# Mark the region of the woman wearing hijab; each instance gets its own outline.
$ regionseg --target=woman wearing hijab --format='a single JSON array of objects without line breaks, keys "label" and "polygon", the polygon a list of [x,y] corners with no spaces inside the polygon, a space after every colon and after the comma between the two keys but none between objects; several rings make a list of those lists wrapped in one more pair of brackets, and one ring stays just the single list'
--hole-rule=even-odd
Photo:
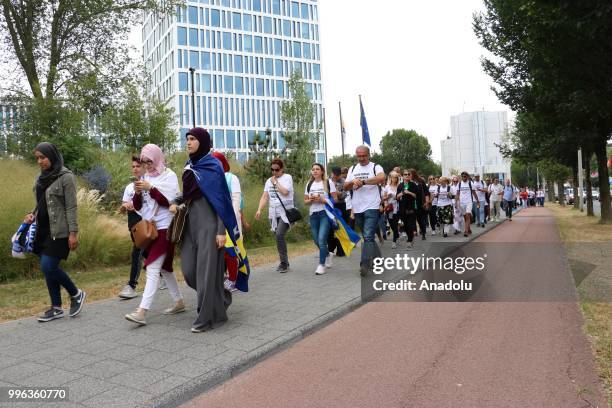
[{"label": "woman wearing hijab", "polygon": [[169,211],[170,203],[175,200],[179,193],[179,186],[176,174],[170,169],[165,166],[165,157],[160,148],[154,144],[148,144],[143,147],[140,158],[146,172],[144,179],[134,182],[135,192],[133,199],[133,206],[140,214],[144,220],[153,221],[158,232],[158,236],[145,251],[144,265],[147,277],[142,299],[139,307],[135,312],[125,315],[126,319],[140,325],[146,325],[146,313],[151,307],[160,281],[160,272],[166,283],[175,305],[165,310],[163,314],[175,314],[185,311],[183,298],[173,271],[174,246],[166,237],[167,230],[174,215]]},{"label": "woman wearing hijab", "polygon": [[184,233],[181,243],[181,264],[186,283],[197,292],[197,309],[198,315],[191,328],[192,333],[199,333],[220,326],[228,320],[226,311],[232,300],[231,293],[224,288],[224,278],[225,268],[224,249],[226,242],[226,230],[234,241],[239,238],[238,226],[222,166],[217,158],[210,154],[211,142],[209,133],[204,128],[193,128],[186,133],[189,158],[182,176],[183,186],[183,200],[188,204],[188,214],[185,222]]},{"label": "woman wearing hijab", "polygon": [[34,211],[26,216],[24,222],[31,224],[36,220],[37,230],[34,248],[34,253],[40,257],[40,267],[44,275],[51,301],[51,307],[38,317],[38,322],[47,322],[64,316],[61,297],[61,286],[70,294],[71,302],[69,316],[74,317],[80,313],[84,304],[86,296],[85,292],[77,288],[66,272],[59,267],[61,260],[68,258],[70,250],[75,250],[78,246],[77,203],[75,177],[71,171],[64,167],[63,158],[56,146],[50,143],[44,142],[37,145],[35,149],[35,156],[41,171],[34,188],[37,205]]}]

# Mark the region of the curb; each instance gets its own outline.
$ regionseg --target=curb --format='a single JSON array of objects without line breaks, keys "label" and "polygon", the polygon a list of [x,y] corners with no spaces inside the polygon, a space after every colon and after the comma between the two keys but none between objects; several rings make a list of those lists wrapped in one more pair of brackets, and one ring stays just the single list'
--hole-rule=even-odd
[{"label": "curb", "polygon": [[[220,385],[275,354],[284,350],[367,303],[369,299],[363,299],[361,295],[350,300],[342,305],[287,333],[249,352],[244,356],[221,367],[216,368],[192,380],[190,384],[185,384],[172,389],[162,396],[151,401],[148,406],[156,408],[175,408]],[[505,223],[508,219],[503,219],[484,233],[487,233]],[[483,234],[471,237],[457,246],[460,247],[474,240]],[[519,213],[520,209],[512,215]]]},{"label": "curb", "polygon": [[174,408],[183,404],[236,376],[260,362],[289,347],[308,336],[339,319],[363,305],[361,296],[357,296],[344,304],[285,334],[261,346],[235,361],[228,363],[192,380],[191,384],[182,385],[171,390],[162,397],[154,399],[147,405],[157,408]]}]

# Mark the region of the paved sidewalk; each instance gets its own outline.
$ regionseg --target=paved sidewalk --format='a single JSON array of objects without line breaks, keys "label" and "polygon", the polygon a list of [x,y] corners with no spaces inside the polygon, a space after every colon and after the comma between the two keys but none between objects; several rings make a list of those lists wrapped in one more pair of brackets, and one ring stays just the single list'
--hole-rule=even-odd
[{"label": "paved sidewalk", "polygon": [[[251,290],[248,294],[235,292],[227,324],[213,331],[197,334],[189,332],[195,316],[195,292],[187,287],[182,287],[188,311],[174,316],[161,316],[161,311],[172,303],[167,291],[158,292],[146,327],[137,327],[122,317],[138,305],[140,298],[124,301],[114,299],[88,304],[78,318],[67,318],[43,324],[31,318],[0,324],[0,387],[17,386],[69,387],[69,403],[12,403],[0,402],[0,406],[27,407],[73,406],[84,407],[144,407],[175,406],[228,379],[274,352],[289,346],[318,328],[346,314],[361,304],[361,281],[358,270],[359,249],[349,258],[336,258],[333,266],[325,276],[314,276],[317,261],[312,253],[291,260],[292,270],[286,274],[275,273],[275,264],[253,269],[250,282]],[[468,240],[461,235],[446,237],[428,235],[425,242],[417,238],[415,250],[424,249],[423,243],[437,242],[463,242]],[[405,252],[405,242],[399,249],[391,250],[391,241],[382,247],[385,256]],[[490,222],[486,228],[473,227],[472,239],[500,224]]]}]

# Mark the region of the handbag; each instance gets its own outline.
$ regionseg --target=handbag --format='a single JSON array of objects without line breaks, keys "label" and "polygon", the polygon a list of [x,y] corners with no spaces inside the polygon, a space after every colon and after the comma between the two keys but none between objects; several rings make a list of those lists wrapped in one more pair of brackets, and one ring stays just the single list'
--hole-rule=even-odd
[{"label": "handbag", "polygon": [[176,244],[180,242],[182,238],[187,215],[188,213],[188,205],[184,204],[177,206],[177,212],[175,213],[167,231],[167,238],[171,243]]},{"label": "handbag", "polygon": [[393,204],[389,204],[385,206],[384,211],[386,213],[392,213],[394,209],[394,208]]},{"label": "handbag", "polygon": [[285,213],[290,224],[292,224],[302,219],[302,215],[301,213],[298,209],[294,208],[287,210],[282,201],[275,189],[275,193]]},{"label": "handbag", "polygon": [[[158,232],[154,221],[142,219],[142,220],[135,224],[131,229],[132,234],[134,239],[134,245],[141,250],[145,250],[156,240],[158,236]],[[158,205],[154,215],[158,215],[157,214],[159,207]]]}]

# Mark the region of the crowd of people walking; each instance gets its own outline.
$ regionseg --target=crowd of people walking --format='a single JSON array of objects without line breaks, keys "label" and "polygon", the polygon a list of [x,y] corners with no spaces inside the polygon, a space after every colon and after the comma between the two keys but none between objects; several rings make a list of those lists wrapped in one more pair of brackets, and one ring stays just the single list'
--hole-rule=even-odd
[{"label": "crowd of people walking", "polygon": [[[187,309],[173,267],[176,244],[180,246],[181,268],[186,284],[197,293],[196,314],[191,330],[196,334],[216,327],[227,321],[227,310],[232,302],[232,292],[238,289],[238,269],[245,264],[238,243],[247,226],[243,212],[244,203],[240,181],[230,170],[229,162],[221,152],[213,152],[210,135],[205,129],[195,128],[186,133],[187,161],[182,173],[182,190],[177,175],[166,166],[164,152],[154,144],[146,144],[140,153],[131,159],[132,182],[126,186],[120,210],[127,213],[128,225],[133,243],[129,279],[118,296],[123,299],[135,298],[140,272],[144,266],[146,279],[139,307],[124,317],[137,325],[145,325],[157,291],[167,287],[172,303],[163,313],[170,315],[183,312]],[[510,221],[516,206],[544,205],[544,191],[525,188],[519,190],[506,178],[501,184],[498,178],[482,180],[480,175],[461,174],[445,176],[429,175],[426,180],[415,169],[395,167],[387,176],[383,167],[371,161],[369,146],[359,146],[356,150],[357,163],[349,167],[334,167],[328,174],[323,163],[312,163],[310,178],[304,190],[303,202],[308,208],[312,239],[318,250],[318,260],[314,273],[323,276],[333,265],[333,256],[348,256],[359,239],[354,230],[359,230],[362,237],[359,272],[364,277],[371,270],[373,259],[382,256],[380,246],[389,238],[392,249],[399,249],[405,237],[407,251],[414,247],[416,236],[426,241],[428,227],[431,235],[472,235],[472,226],[483,228],[487,222],[500,222],[502,210]],[[36,209],[26,216],[24,223],[38,225],[33,253],[39,255],[52,306],[38,318],[42,323],[63,317],[60,288],[64,288],[71,298],[70,317],[78,316],[87,296],[58,265],[78,246],[76,183],[74,175],[64,167],[61,153],[51,143],[40,143],[34,151],[41,171],[34,188]],[[285,273],[290,270],[286,234],[302,214],[296,208],[293,177],[285,172],[285,164],[279,157],[270,162],[270,176],[264,184],[254,219],[259,220],[267,204],[270,228],[275,237],[279,260],[277,272]]]}]

